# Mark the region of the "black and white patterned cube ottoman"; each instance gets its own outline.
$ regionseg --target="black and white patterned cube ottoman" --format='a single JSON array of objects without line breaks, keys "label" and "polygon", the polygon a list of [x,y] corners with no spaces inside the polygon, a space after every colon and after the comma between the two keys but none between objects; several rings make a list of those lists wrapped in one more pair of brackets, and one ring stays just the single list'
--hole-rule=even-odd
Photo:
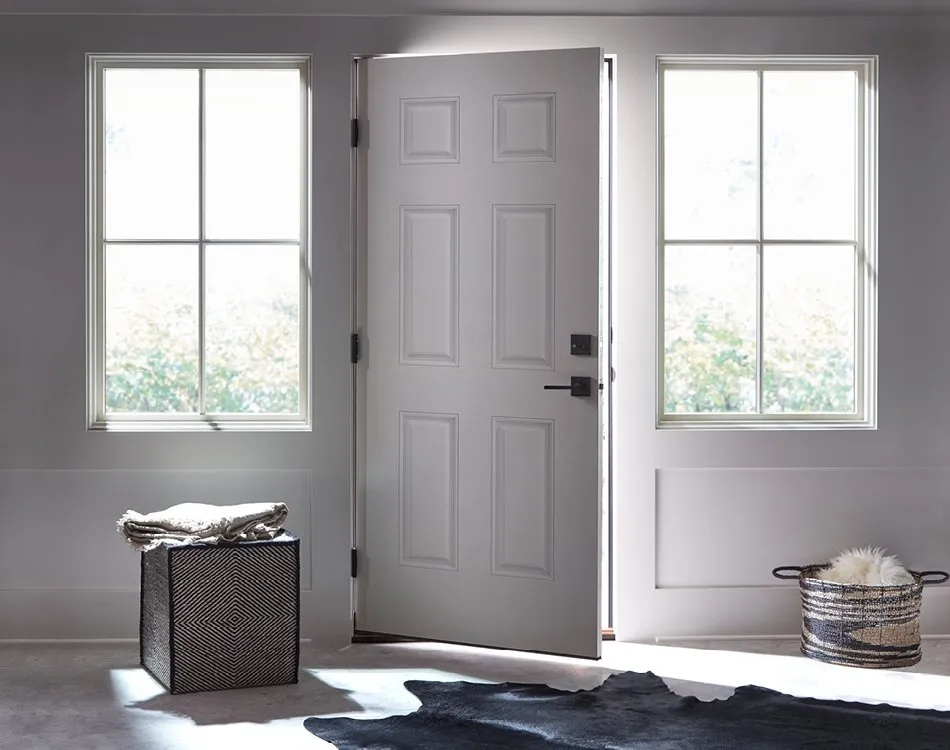
[{"label": "black and white patterned cube ottoman", "polygon": [[272,540],[222,544],[162,545],[141,555],[140,663],[173,694],[296,683],[299,659],[299,539],[285,531]]}]

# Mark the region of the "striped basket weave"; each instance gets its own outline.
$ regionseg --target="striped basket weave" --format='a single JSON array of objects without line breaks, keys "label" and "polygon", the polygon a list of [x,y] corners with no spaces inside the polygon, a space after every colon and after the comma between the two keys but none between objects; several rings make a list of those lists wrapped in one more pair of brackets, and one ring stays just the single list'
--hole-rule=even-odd
[{"label": "striped basket weave", "polygon": [[801,594],[802,610],[801,651],[807,657],[835,664],[871,668],[887,668],[906,667],[917,663],[921,660],[920,627],[921,594],[925,585],[942,583],[950,579],[948,573],[941,571],[911,572],[915,583],[889,586],[854,585],[822,580],[816,576],[828,565],[780,566],[772,571],[773,577],[789,580],[798,579]]}]

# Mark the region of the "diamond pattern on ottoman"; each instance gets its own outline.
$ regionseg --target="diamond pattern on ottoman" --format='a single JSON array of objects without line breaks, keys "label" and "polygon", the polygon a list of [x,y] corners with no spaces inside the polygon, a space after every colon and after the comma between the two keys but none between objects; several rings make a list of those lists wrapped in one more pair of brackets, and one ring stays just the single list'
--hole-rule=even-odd
[{"label": "diamond pattern on ottoman", "polygon": [[223,544],[162,545],[141,555],[140,663],[173,694],[180,693],[296,683],[299,658],[299,539],[286,531],[271,540]]}]

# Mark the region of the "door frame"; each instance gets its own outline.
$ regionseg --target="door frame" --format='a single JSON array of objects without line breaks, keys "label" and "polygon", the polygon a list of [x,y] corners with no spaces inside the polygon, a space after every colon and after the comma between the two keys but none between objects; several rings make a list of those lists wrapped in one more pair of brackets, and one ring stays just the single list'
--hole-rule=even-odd
[{"label": "door frame", "polygon": [[615,265],[616,229],[615,199],[617,184],[617,88],[616,83],[617,53],[604,53],[604,64],[606,108],[604,127],[606,132],[601,147],[604,151],[606,199],[602,208],[605,214],[603,224],[605,234],[602,240],[600,261],[605,280],[603,288],[607,298],[602,303],[605,314],[600,333],[604,340],[602,360],[600,364],[601,378],[605,394],[604,417],[606,428],[601,445],[603,452],[601,461],[604,484],[602,492],[602,515],[604,547],[601,552],[607,559],[601,566],[601,590],[606,599],[606,607],[602,601],[601,607],[606,616],[601,625],[605,640],[613,640],[615,605],[614,483],[613,461],[614,457],[614,350],[613,346],[615,313],[614,274]]},{"label": "door frame", "polygon": [[[367,91],[367,62],[372,59],[410,55],[353,55],[351,59],[350,134],[350,226],[351,322],[350,357],[351,371],[350,490],[350,608],[354,641],[376,640],[369,634],[361,634],[358,625],[358,577],[360,542],[365,538],[366,436],[366,382],[365,371],[368,340],[365,331],[367,309],[367,165],[359,147],[371,135],[363,117],[362,99]],[[617,151],[616,53],[604,53],[605,97],[605,142],[601,144],[607,169],[603,175],[605,195],[602,225],[604,229],[599,260],[604,279],[602,308],[604,312],[598,333],[603,353],[599,363],[599,379],[604,395],[600,465],[603,484],[601,495],[604,548],[601,554],[607,559],[600,563],[601,589],[608,601],[600,605],[607,618],[601,625],[604,640],[612,640],[615,608],[614,482],[613,463],[614,427],[613,390],[615,375],[613,367],[614,275],[614,253],[616,245],[616,222],[615,201],[617,181],[616,167]],[[466,50],[465,54],[480,54],[473,50]]]},{"label": "door frame", "polygon": [[376,56],[366,55],[352,55],[351,62],[350,146],[350,212],[351,316],[350,358],[351,366],[351,407],[352,411],[350,460],[351,482],[350,505],[350,608],[354,637],[358,630],[357,612],[359,599],[358,580],[359,550],[361,540],[365,538],[364,514],[366,478],[366,407],[367,399],[365,369],[367,304],[368,215],[367,210],[367,160],[360,157],[358,124],[362,119],[362,100],[367,89],[367,61]]}]

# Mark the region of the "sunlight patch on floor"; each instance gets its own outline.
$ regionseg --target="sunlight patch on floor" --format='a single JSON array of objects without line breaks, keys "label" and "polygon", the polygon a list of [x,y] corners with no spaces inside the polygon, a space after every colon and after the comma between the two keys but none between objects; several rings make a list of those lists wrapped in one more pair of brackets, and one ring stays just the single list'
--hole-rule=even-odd
[{"label": "sunlight patch on floor", "polygon": [[325,718],[343,716],[364,719],[372,719],[411,713],[420,707],[420,701],[406,689],[404,682],[411,680],[419,680],[444,682],[463,681],[480,683],[491,682],[470,675],[433,669],[384,669],[359,668],[355,669],[311,669],[307,671],[329,686],[348,692],[348,698],[360,705],[361,711],[324,714],[314,714]]},{"label": "sunlight patch on floor", "polygon": [[925,660],[914,668],[875,670],[831,665],[793,654],[797,647],[794,642],[776,641],[773,654],[754,644],[750,647],[744,642],[721,641],[688,646],[619,643],[605,644],[604,663],[612,668],[643,672],[650,671],[672,681],[685,681],[702,684],[698,697],[715,686],[733,688],[743,685],[756,685],[798,697],[860,702],[872,704],[883,703],[903,707],[950,711],[950,679],[943,672],[942,661],[950,656],[945,644],[925,646]]},{"label": "sunlight patch on floor", "polygon": [[40,747],[19,740],[43,740],[47,748],[70,746],[61,739],[75,735],[77,715],[100,742],[96,750],[135,748],[139,750],[204,750],[208,748],[329,748],[305,729],[302,721],[310,716],[370,719],[416,711],[420,702],[403,685],[408,680],[542,683],[561,690],[586,690],[596,687],[611,673],[624,671],[651,672],[663,678],[672,691],[704,700],[726,699],[738,685],[757,685],[795,696],[950,710],[950,641],[925,641],[923,663],[910,669],[877,671],[828,665],[801,657],[794,639],[653,644],[606,642],[600,661],[433,643],[362,645],[327,651],[303,648],[298,684],[239,690],[171,695],[137,663],[138,654],[128,647],[76,647],[67,653],[43,647],[18,647],[16,659],[7,654],[0,690],[0,707],[10,717],[26,717],[35,711],[37,696],[57,709],[37,738],[35,724],[21,722],[11,729],[12,746],[0,736],[0,747]]},{"label": "sunlight patch on floor", "polygon": [[110,682],[115,696],[119,705],[124,706],[153,698],[165,692],[165,688],[144,669],[140,668],[130,668],[126,669],[110,669]]}]

